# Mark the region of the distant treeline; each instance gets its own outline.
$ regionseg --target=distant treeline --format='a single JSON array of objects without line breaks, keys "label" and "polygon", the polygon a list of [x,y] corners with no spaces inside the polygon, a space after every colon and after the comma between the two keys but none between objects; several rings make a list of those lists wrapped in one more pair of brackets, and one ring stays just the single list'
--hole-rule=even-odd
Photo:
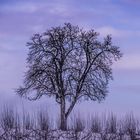
[{"label": "distant treeline", "polygon": [[117,119],[117,118],[113,113],[107,114],[100,116],[96,114],[97,115],[89,116],[86,121],[80,116],[82,115],[73,115],[69,121],[67,131],[62,131],[58,128],[60,128],[60,120],[58,119],[54,122],[46,111],[39,111],[36,115],[32,115],[24,112],[23,113],[18,113],[10,108],[6,107],[5,106],[1,112],[0,119],[0,140],[137,140],[140,136],[140,125],[139,120],[135,118],[132,114],[127,115],[121,119]]}]

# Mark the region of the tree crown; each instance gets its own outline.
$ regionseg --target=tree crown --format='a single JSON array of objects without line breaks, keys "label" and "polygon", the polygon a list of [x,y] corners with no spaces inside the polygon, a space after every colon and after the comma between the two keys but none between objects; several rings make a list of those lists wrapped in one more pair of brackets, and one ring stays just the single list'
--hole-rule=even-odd
[{"label": "tree crown", "polygon": [[43,96],[41,95],[55,96],[56,101],[61,104],[61,99],[64,98],[71,102],[75,102],[80,99],[87,99],[96,100],[100,101],[105,98],[107,91],[107,86],[110,79],[112,79],[112,71],[111,66],[113,62],[119,59],[122,55],[119,49],[119,47],[112,45],[112,39],[110,35],[106,36],[103,42],[100,42],[98,39],[99,34],[93,30],[85,31],[77,26],[74,26],[69,23],[65,23],[63,27],[59,26],[59,27],[52,28],[41,34],[35,34],[27,44],[29,51],[27,61],[28,65],[28,69],[25,75],[24,85],[17,90],[17,93],[22,96],[30,95],[28,94],[33,92],[33,96],[30,96],[29,99],[37,99]]}]

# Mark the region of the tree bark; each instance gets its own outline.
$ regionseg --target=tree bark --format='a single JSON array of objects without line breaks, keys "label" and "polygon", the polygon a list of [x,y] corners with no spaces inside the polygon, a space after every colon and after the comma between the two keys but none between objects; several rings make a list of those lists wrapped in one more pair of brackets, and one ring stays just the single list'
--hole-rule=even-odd
[{"label": "tree bark", "polygon": [[67,118],[65,112],[66,108],[65,99],[61,99],[60,109],[61,113],[61,120],[60,125],[60,129],[64,131],[67,130]]}]

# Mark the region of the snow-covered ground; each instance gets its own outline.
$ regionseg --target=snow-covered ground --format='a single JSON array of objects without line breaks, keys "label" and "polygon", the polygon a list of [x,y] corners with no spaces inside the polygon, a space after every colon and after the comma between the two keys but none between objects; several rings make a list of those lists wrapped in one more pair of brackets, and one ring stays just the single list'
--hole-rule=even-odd
[{"label": "snow-covered ground", "polygon": [[89,131],[75,132],[77,131],[62,131],[58,130],[46,131],[33,130],[23,131],[24,132],[12,130],[10,131],[6,131],[8,132],[1,133],[0,138],[0,140],[21,140],[19,139],[26,140],[140,140],[140,136],[138,135],[133,137],[129,135],[124,134],[114,134],[100,133],[96,133]]}]

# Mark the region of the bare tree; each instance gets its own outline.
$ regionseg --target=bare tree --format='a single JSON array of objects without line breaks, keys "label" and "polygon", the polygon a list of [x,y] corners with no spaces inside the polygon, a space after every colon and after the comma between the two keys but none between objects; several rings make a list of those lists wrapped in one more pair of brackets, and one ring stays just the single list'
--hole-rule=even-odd
[{"label": "bare tree", "polygon": [[[22,96],[28,97],[30,100],[34,100],[38,99],[44,95],[51,96],[55,96],[56,102],[60,105],[61,117],[61,123],[60,128],[65,131],[67,127],[67,119],[69,115],[73,109],[78,100],[86,100],[90,99],[94,101],[100,101],[104,99],[106,95],[108,82],[112,77],[112,71],[111,66],[113,62],[119,59],[122,55],[119,49],[119,47],[112,45],[112,40],[110,35],[106,36],[103,42],[98,41],[99,34],[93,30],[85,31],[77,26],[74,26],[69,23],[65,23],[63,27],[59,26],[59,27],[52,28],[41,34],[37,34],[33,35],[32,39],[27,44],[29,47],[29,51],[27,61],[28,65],[28,69],[25,75],[24,84],[23,86],[17,89],[17,93]],[[69,101],[69,105],[67,105],[67,101]]]}]

